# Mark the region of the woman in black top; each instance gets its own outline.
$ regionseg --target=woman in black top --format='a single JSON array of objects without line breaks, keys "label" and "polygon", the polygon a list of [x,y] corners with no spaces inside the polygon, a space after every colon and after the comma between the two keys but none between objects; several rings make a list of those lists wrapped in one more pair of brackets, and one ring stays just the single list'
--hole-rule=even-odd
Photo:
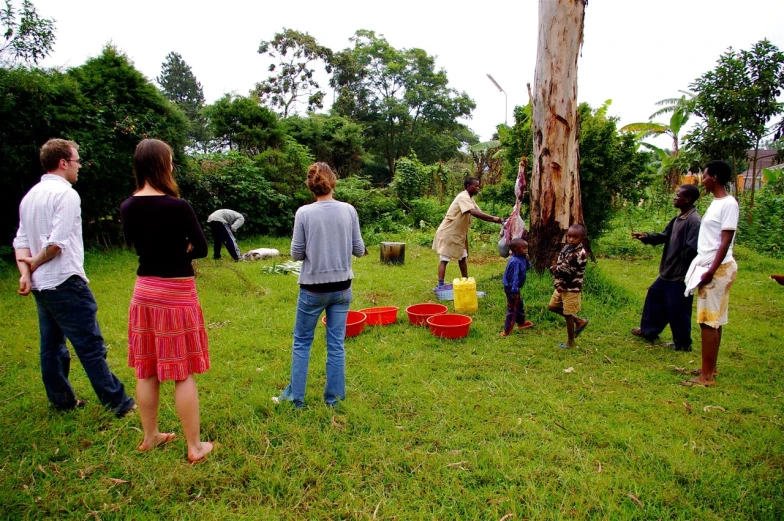
[{"label": "woman in black top", "polygon": [[203,460],[214,447],[213,443],[201,442],[198,393],[193,374],[205,372],[210,366],[208,344],[202,311],[197,296],[191,259],[207,256],[207,241],[191,206],[179,197],[177,186],[172,176],[172,152],[167,144],[159,140],[145,139],[137,146],[134,156],[134,170],[138,190],[121,204],[121,215],[126,241],[135,246],[139,259],[138,275],[129,311],[129,366],[135,367],[137,379],[137,400],[145,438],[138,449],[144,452],[175,439],[175,433],[159,433],[157,420],[160,381],[175,380],[175,403],[188,446],[188,460],[193,463]]}]

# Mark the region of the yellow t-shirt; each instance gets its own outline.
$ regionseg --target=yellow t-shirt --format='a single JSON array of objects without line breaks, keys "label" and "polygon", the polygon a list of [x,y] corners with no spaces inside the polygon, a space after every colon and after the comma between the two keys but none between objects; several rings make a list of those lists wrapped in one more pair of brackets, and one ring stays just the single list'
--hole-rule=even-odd
[{"label": "yellow t-shirt", "polygon": [[466,247],[466,238],[473,216],[468,212],[472,209],[480,210],[478,206],[465,189],[455,197],[437,231],[431,248],[442,255],[457,259],[461,258]]}]

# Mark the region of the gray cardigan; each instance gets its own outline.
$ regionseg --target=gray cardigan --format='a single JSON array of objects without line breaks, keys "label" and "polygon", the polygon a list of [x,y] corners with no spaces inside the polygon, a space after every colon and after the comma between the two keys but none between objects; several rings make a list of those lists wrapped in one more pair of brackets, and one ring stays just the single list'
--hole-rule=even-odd
[{"label": "gray cardigan", "polygon": [[359,257],[364,254],[365,247],[361,234],[357,212],[354,207],[347,203],[336,201],[324,201],[303,206],[296,212],[290,252],[293,259],[303,261],[298,284],[319,284],[345,281],[353,278],[352,263],[352,255]]}]

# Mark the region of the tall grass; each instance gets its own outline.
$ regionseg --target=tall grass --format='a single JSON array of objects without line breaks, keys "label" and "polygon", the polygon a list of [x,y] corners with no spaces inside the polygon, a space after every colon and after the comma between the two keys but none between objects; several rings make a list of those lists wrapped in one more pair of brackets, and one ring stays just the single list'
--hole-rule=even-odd
[{"label": "tall grass", "polygon": [[[85,409],[61,414],[48,408],[39,375],[37,324],[33,299],[15,296],[16,274],[6,269],[0,279],[0,351],[0,428],[4,434],[0,456],[0,518],[42,518],[223,519],[236,517],[278,519],[499,519],[511,513],[517,519],[781,519],[784,514],[784,468],[782,362],[784,290],[766,278],[772,271],[784,272],[784,263],[738,248],[739,271],[719,361],[719,386],[711,389],[689,389],[676,385],[682,378],[672,367],[698,368],[700,353],[676,353],[631,337],[627,331],[638,323],[645,291],[657,274],[657,253],[637,262],[605,257],[588,269],[582,314],[591,321],[574,351],[555,348],[566,336],[563,320],[544,310],[551,292],[550,276],[531,274],[523,293],[534,328],[499,339],[506,306],[499,279],[505,266],[489,236],[473,236],[469,270],[488,297],[481,300],[468,338],[452,341],[433,338],[426,329],[408,326],[403,308],[414,303],[433,301],[437,259],[423,236],[408,231],[405,266],[382,266],[374,246],[369,256],[355,261],[354,309],[376,305],[399,305],[399,322],[391,326],[371,328],[347,342],[347,400],[334,411],[322,405],[325,350],[322,326],[314,344],[304,411],[269,401],[287,384],[297,287],[294,276],[261,273],[274,260],[243,263],[199,260],[197,284],[209,329],[213,369],[198,377],[204,438],[223,445],[201,465],[189,466],[169,384],[162,386],[161,429],[178,431],[179,441],[143,455],[134,449],[141,439],[138,416],[118,420],[100,408],[77,361],[72,366],[72,381],[79,396],[90,401]],[[99,318],[109,349],[108,362],[130,389],[136,388],[132,370],[126,367],[126,314],[135,275],[135,256],[127,251],[88,254],[87,271],[100,308]],[[287,240],[258,238],[244,242],[244,248],[266,246],[287,250]],[[447,277],[457,276],[457,266],[449,265]]]}]

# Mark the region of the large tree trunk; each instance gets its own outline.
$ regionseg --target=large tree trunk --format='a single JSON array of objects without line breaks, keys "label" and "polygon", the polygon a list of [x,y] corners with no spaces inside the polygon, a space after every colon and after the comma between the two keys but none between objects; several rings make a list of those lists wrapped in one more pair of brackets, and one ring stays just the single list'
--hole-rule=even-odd
[{"label": "large tree trunk", "polygon": [[582,41],[586,0],[539,0],[539,30],[537,59],[534,86],[533,119],[534,141],[533,145],[534,163],[531,185],[531,229],[529,237],[530,248],[533,253],[535,267],[540,271],[549,267],[562,246],[569,226],[583,221],[579,174],[579,124],[577,97],[577,61]]}]

